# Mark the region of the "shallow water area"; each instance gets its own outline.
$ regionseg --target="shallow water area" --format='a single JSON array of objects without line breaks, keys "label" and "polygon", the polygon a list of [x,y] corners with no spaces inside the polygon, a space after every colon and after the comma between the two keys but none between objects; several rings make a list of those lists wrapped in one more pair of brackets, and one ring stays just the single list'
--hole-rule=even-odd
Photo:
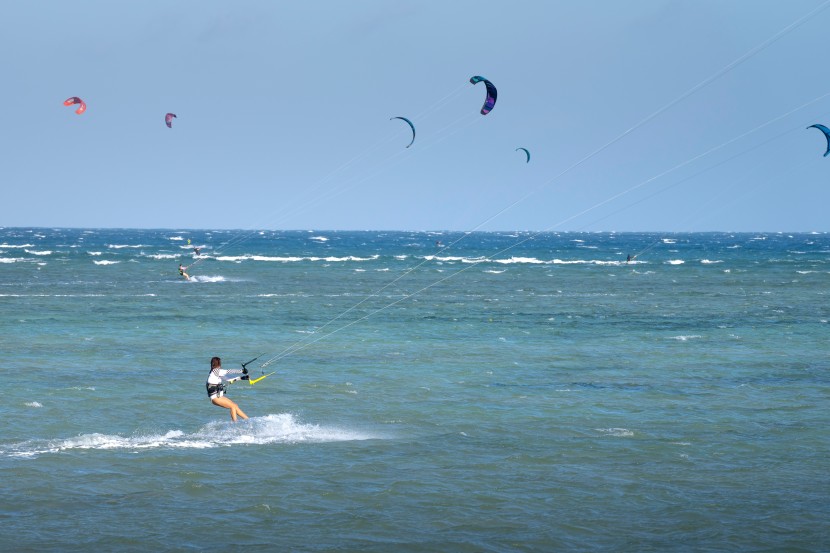
[{"label": "shallow water area", "polygon": [[[671,551],[820,551],[830,540],[827,463],[830,384],[826,339],[830,317],[830,236],[823,234],[491,233],[45,229],[0,229],[0,321],[7,382],[0,437],[0,518],[5,524],[0,549],[12,551],[238,551],[545,551],[568,550]],[[252,418],[232,424],[227,411],[210,405],[204,390],[210,356],[219,355],[228,369],[261,355],[250,367],[254,377],[277,371],[254,386],[236,382],[228,393]],[[178,263],[188,266],[190,281],[178,276]]]}]

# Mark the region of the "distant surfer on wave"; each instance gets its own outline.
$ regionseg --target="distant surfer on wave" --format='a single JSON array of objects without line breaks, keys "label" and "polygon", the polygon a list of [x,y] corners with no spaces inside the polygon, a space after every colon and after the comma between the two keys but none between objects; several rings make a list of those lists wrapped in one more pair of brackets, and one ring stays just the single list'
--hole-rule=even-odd
[{"label": "distant surfer on wave", "polygon": [[[207,394],[213,404],[230,410],[230,415],[233,421],[237,422],[237,416],[247,419],[249,418],[239,407],[235,402],[225,395],[225,383],[229,384],[241,380],[249,380],[249,376],[246,368],[240,369],[231,369],[227,370],[222,368],[220,357],[213,357],[211,360],[211,368],[206,383]],[[225,375],[243,373],[240,377],[227,378]]]}]

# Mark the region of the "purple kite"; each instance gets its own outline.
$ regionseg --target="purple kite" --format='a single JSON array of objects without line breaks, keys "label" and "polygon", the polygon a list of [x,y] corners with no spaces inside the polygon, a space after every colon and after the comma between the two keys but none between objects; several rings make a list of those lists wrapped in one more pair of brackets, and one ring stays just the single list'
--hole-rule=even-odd
[{"label": "purple kite", "polygon": [[165,116],[165,122],[168,128],[172,128],[172,120],[177,117],[176,114],[172,113],[167,113]]},{"label": "purple kite", "polygon": [[479,76],[474,76],[470,78],[470,82],[475,85],[479,82],[484,82],[486,87],[487,95],[483,106],[480,113],[484,115],[488,114],[493,108],[496,102],[497,95],[497,91],[494,85],[490,81],[483,77]]}]

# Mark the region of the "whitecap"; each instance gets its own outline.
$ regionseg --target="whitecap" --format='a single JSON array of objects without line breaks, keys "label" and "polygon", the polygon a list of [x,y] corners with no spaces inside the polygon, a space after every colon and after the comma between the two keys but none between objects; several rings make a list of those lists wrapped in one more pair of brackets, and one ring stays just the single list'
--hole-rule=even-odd
[{"label": "whitecap", "polygon": [[723,263],[723,261],[721,260],[714,260],[702,259],[701,262],[701,264],[716,264]]},{"label": "whitecap", "polygon": [[634,432],[628,429],[622,428],[606,428],[602,429],[598,428],[596,431],[609,436],[620,437],[630,437],[634,435]]},{"label": "whitecap", "polygon": [[674,336],[669,339],[671,339],[681,341],[687,341],[693,339],[698,339],[703,337],[700,335],[677,335],[679,336]]},{"label": "whitecap", "polygon": [[51,255],[53,252],[49,250],[45,251],[41,251],[31,250],[26,249],[25,252],[32,255],[40,256],[44,256]]},{"label": "whitecap", "polygon": [[312,236],[314,237],[310,237],[309,240],[313,240],[321,242],[325,242],[329,240],[327,237],[323,236]]},{"label": "whitecap", "polygon": [[515,256],[508,259],[492,260],[496,263],[503,264],[544,264],[545,262],[536,258],[522,257],[515,257]]},{"label": "whitecap", "polygon": [[181,255],[179,254],[151,254],[147,255],[143,255],[145,257],[158,260],[169,259],[177,259],[181,257]]},{"label": "whitecap", "polygon": [[676,259],[674,260],[670,260],[666,262],[667,264],[674,265],[680,265],[685,263],[685,261],[683,260]]},{"label": "whitecap", "polygon": [[102,260],[100,261],[92,261],[97,265],[111,265],[120,263],[120,261]]},{"label": "whitecap", "polygon": [[41,408],[42,406],[42,404],[36,401],[31,401],[33,402],[27,402],[26,401],[25,406],[35,408]]}]

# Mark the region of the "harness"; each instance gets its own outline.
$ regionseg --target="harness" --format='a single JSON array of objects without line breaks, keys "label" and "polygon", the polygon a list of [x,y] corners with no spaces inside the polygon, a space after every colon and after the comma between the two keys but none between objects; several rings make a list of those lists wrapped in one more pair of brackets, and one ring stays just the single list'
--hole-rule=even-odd
[{"label": "harness", "polygon": [[[212,396],[214,394],[221,394],[225,392],[226,388],[224,382],[220,382],[219,384],[211,384],[206,381],[206,389],[208,397]],[[213,368],[211,368],[209,372],[209,376],[213,374]]]}]

